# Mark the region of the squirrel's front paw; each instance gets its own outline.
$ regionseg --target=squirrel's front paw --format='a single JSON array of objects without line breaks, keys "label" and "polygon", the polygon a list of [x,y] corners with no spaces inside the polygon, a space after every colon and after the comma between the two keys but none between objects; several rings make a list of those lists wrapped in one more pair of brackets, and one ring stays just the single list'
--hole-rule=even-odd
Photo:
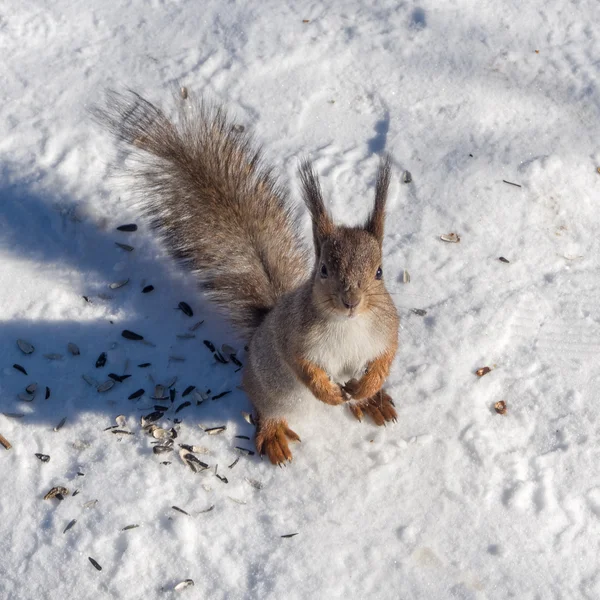
[{"label": "squirrel's front paw", "polygon": [[349,404],[351,411],[358,420],[362,421],[364,414],[368,414],[377,426],[385,425],[386,421],[397,421],[397,414],[394,407],[392,398],[385,391],[381,390],[372,397],[360,402],[353,402]]},{"label": "squirrel's front paw", "polygon": [[263,421],[259,418],[257,426],[256,439],[256,446],[257,450],[260,455],[267,455],[272,464],[279,465],[292,460],[292,455],[289,448],[288,439],[292,441],[300,441],[299,436],[287,426],[287,422],[283,419],[268,419]]},{"label": "squirrel's front paw", "polygon": [[317,398],[323,402],[330,405],[337,405],[341,404],[345,402],[349,399],[340,386],[336,384],[331,384],[331,385],[318,391]]},{"label": "squirrel's front paw", "polygon": [[352,379],[343,386],[343,390],[354,399],[357,400],[369,399],[377,394],[384,382],[378,377],[367,373],[360,380]]}]

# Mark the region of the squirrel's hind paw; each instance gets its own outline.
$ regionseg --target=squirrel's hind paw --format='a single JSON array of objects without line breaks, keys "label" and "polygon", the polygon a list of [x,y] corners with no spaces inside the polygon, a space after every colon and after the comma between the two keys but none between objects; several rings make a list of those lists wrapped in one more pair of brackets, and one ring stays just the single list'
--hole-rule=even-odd
[{"label": "squirrel's hind paw", "polygon": [[292,460],[292,454],[289,448],[288,439],[291,441],[300,441],[299,436],[287,426],[287,422],[283,419],[268,419],[264,421],[259,419],[256,436],[256,446],[257,450],[260,455],[267,455],[272,464],[279,465]]},{"label": "squirrel's hind paw", "polygon": [[380,426],[389,421],[397,422],[397,414],[394,407],[392,398],[385,391],[381,390],[378,393],[367,399],[360,402],[353,402],[349,404],[352,414],[361,422],[365,413],[369,415],[376,425]]}]

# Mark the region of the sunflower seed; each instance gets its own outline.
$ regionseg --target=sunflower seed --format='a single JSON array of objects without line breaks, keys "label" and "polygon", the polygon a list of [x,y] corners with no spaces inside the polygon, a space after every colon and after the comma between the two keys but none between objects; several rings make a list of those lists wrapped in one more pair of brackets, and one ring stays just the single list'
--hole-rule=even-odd
[{"label": "sunflower seed", "polygon": [[229,496],[228,497],[229,499],[238,504],[242,505],[246,505],[246,501]]},{"label": "sunflower seed", "polygon": [[85,509],[93,508],[98,502],[97,498],[93,500],[89,501],[84,504],[83,507]]},{"label": "sunflower seed", "polygon": [[423,309],[411,308],[410,311],[419,316],[425,316],[427,313],[427,311]]},{"label": "sunflower seed", "polygon": [[216,361],[222,364],[227,364],[228,362],[223,356],[220,352],[216,351],[213,355]]},{"label": "sunflower seed", "polygon": [[403,275],[403,283],[409,283],[411,279],[410,280],[410,275],[408,271],[405,269],[404,268]]},{"label": "sunflower seed", "polygon": [[164,429],[163,428],[155,427],[152,431],[152,435],[154,438],[159,440],[168,439],[175,437],[173,433],[173,431]]},{"label": "sunflower seed", "polygon": [[109,284],[109,289],[115,290],[120,288],[126,285],[129,281],[129,279],[119,281],[115,282]]},{"label": "sunflower seed", "polygon": [[200,320],[202,321],[199,321],[189,328],[189,331],[196,331],[204,322],[204,320]]},{"label": "sunflower seed", "polygon": [[76,524],[77,520],[76,519],[72,519],[67,525],[63,531],[63,535],[64,534],[69,530]]},{"label": "sunflower seed", "polygon": [[100,385],[98,381],[91,377],[86,374],[83,374],[82,377],[87,384],[94,387],[98,387]]},{"label": "sunflower seed", "polygon": [[491,368],[486,366],[477,370],[475,373],[478,377],[481,377],[485,375],[490,372],[491,372]]},{"label": "sunflower seed", "polygon": [[207,513],[212,511],[215,507],[216,506],[212,505],[208,508],[198,512],[197,514],[202,514]]},{"label": "sunflower seed", "polygon": [[161,454],[173,451],[173,448],[169,446],[165,445],[155,445],[153,448],[153,453],[159,455],[157,454]]},{"label": "sunflower seed", "polygon": [[195,390],[195,386],[191,385],[186,388],[182,394],[182,397],[184,397],[188,395],[191,392]]},{"label": "sunflower seed", "polygon": [[191,402],[187,401],[179,405],[175,411],[175,415],[176,414],[181,410],[189,406],[191,406]]},{"label": "sunflower seed", "polygon": [[250,440],[250,438],[249,436],[241,435],[237,435],[233,437],[240,439],[249,440]]},{"label": "sunflower seed", "polygon": [[33,353],[35,349],[33,345],[26,341],[21,339],[17,339],[17,344],[19,348],[23,353],[27,355]]},{"label": "sunflower seed", "polygon": [[52,499],[53,498],[57,498],[62,499],[63,496],[69,495],[69,490],[66,488],[61,486],[57,486],[50,489],[48,493],[44,496],[44,500]]},{"label": "sunflower seed", "polygon": [[26,375],[28,374],[24,367],[20,365],[15,363],[14,365],[13,363],[13,368],[14,368],[22,373]]},{"label": "sunflower seed", "polygon": [[41,461],[45,463],[50,461],[50,456],[45,454],[39,453],[35,453],[35,456]]},{"label": "sunflower seed", "polygon": [[134,435],[132,432],[121,429],[113,429],[112,428],[111,433],[115,434],[130,435]]},{"label": "sunflower seed", "polygon": [[60,422],[54,427],[54,431],[57,432],[64,426],[67,420],[67,418],[65,417],[63,418],[62,418]]},{"label": "sunflower seed", "polygon": [[71,342],[69,342],[67,347],[69,352],[74,356],[76,356],[80,355],[80,351],[79,347],[75,344]]},{"label": "sunflower seed", "polygon": [[495,409],[498,414],[505,415],[507,412],[507,405],[505,401],[499,401],[494,404]]},{"label": "sunflower seed", "polygon": [[237,358],[235,354],[231,354],[229,355],[231,362],[232,362],[237,366],[240,368],[244,365]]},{"label": "sunflower seed", "polygon": [[118,427],[122,428],[126,426],[126,417],[123,415],[118,415],[115,419],[115,421]]},{"label": "sunflower seed", "polygon": [[37,383],[31,383],[25,388],[27,393],[31,394],[35,394],[35,393],[37,389]]},{"label": "sunflower seed", "polygon": [[121,531],[126,531],[134,529],[139,527],[139,525],[137,524],[131,524],[133,525],[129,525],[122,528]]},{"label": "sunflower seed", "polygon": [[296,533],[286,534],[279,536],[282,538],[291,538],[299,534],[298,532]]},{"label": "sunflower seed", "polygon": [[99,368],[104,367],[107,361],[107,356],[106,352],[102,352],[99,356],[95,364],[96,368]]},{"label": "sunflower seed", "polygon": [[210,454],[210,450],[208,448],[201,446],[192,445],[184,444],[179,444],[180,448],[196,454]]},{"label": "sunflower seed", "polygon": [[251,456],[255,454],[255,452],[246,448],[236,446],[235,449],[239,451],[241,453],[246,455]]},{"label": "sunflower seed", "polygon": [[192,396],[197,405],[199,405],[203,403],[205,399],[201,393],[196,389],[195,388],[192,392]]},{"label": "sunflower seed", "polygon": [[191,453],[186,450],[182,448],[179,452],[179,455],[182,461],[195,473],[199,471],[208,469],[208,465],[200,460]]},{"label": "sunflower seed", "polygon": [[118,231],[129,232],[133,232],[137,230],[138,226],[137,225],[132,223],[133,224],[127,224],[119,226],[116,228]]},{"label": "sunflower seed", "polygon": [[150,364],[152,363],[143,363],[138,365],[139,368],[146,368],[152,365]]},{"label": "sunflower seed", "polygon": [[116,382],[121,383],[131,376],[132,375],[118,375],[113,373],[109,373],[108,376],[111,379]]},{"label": "sunflower seed", "polygon": [[99,571],[103,570],[102,569],[101,565],[93,558],[92,557],[88,557],[88,559],[93,566]]},{"label": "sunflower seed", "polygon": [[124,251],[131,252],[134,250],[134,247],[130,245],[117,242],[115,242],[115,245],[124,250]]},{"label": "sunflower seed", "polygon": [[115,384],[115,380],[114,382],[111,378],[97,387],[97,391],[101,393],[110,390]]},{"label": "sunflower seed", "polygon": [[155,386],[154,394],[154,398],[156,399],[160,399],[167,398],[167,396],[165,396],[165,387],[159,384]]},{"label": "sunflower seed", "polygon": [[24,393],[20,393],[17,397],[19,401],[27,402],[31,402],[34,400],[35,396],[30,394]]},{"label": "sunflower seed", "polygon": [[129,330],[123,330],[121,334],[121,335],[126,339],[137,341],[145,339],[141,335]]},{"label": "sunflower seed", "polygon": [[172,388],[175,384],[177,381],[177,376],[172,377],[167,383],[165,383],[163,387],[166,389]]},{"label": "sunflower seed", "polygon": [[217,400],[231,393],[232,390],[228,390],[219,394],[212,396],[212,401]]},{"label": "sunflower seed", "polygon": [[242,415],[245,421],[252,425],[256,425],[255,421],[251,413],[246,412],[242,411]]},{"label": "sunflower seed", "polygon": [[227,467],[230,469],[231,469],[239,462],[240,458],[239,455],[232,464]]},{"label": "sunflower seed", "polygon": [[245,478],[245,481],[250,485],[255,488],[255,489],[260,490],[263,488],[263,484],[257,480],[249,478]]},{"label": "sunflower seed", "polygon": [[146,422],[150,423],[154,422],[158,420],[163,417],[163,412],[159,411],[155,411],[151,413],[143,417],[143,418]]},{"label": "sunflower seed", "polygon": [[51,395],[51,391],[49,387],[47,386],[46,385],[45,392],[45,398],[46,400],[49,399],[50,395]]},{"label": "sunflower seed", "polygon": [[191,307],[187,303],[182,301],[183,302],[179,302],[178,307],[186,316],[191,317],[193,316],[193,311]]},{"label": "sunflower seed", "polygon": [[11,413],[3,412],[2,415],[8,418],[19,419],[19,418],[23,418],[25,415],[22,413]]},{"label": "sunflower seed", "polygon": [[171,508],[187,516],[190,516],[189,513],[182,509],[178,507],[173,505]]},{"label": "sunflower seed", "polygon": [[[214,435],[219,434],[225,431],[226,431],[227,427],[225,426],[220,426],[216,427],[204,429],[205,433],[209,434],[210,435]],[[202,428],[201,424],[198,426]]]},{"label": "sunflower seed", "polygon": [[403,183],[407,184],[412,182],[412,177],[411,173],[407,170],[405,170],[402,175],[402,179]]},{"label": "sunflower seed", "polygon": [[153,285],[147,285],[142,289],[142,293],[146,294],[151,292],[155,289]]},{"label": "sunflower seed", "polygon": [[215,347],[213,343],[211,341],[207,340],[203,340],[204,345],[212,352],[215,352]]},{"label": "sunflower seed", "polygon": [[502,256],[497,259],[504,263],[510,263],[510,261],[504,257]]},{"label": "sunflower seed", "polygon": [[228,479],[226,477],[218,475],[219,474],[215,473],[215,476],[221,481],[226,484],[228,484]]},{"label": "sunflower seed", "polygon": [[451,243],[456,243],[460,242],[460,237],[458,234],[454,233],[450,233],[448,234],[444,234],[440,235],[440,239],[443,241]]}]

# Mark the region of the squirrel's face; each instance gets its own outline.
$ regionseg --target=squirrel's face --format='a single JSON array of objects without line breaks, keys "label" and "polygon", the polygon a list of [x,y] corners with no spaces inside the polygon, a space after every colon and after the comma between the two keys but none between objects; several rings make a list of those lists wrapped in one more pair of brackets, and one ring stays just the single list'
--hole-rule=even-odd
[{"label": "squirrel's face", "polygon": [[344,318],[352,318],[371,310],[383,300],[382,295],[386,294],[383,278],[381,249],[376,238],[363,229],[338,227],[333,234],[322,240],[320,246],[320,255],[316,264],[313,288],[317,305],[321,311]]}]

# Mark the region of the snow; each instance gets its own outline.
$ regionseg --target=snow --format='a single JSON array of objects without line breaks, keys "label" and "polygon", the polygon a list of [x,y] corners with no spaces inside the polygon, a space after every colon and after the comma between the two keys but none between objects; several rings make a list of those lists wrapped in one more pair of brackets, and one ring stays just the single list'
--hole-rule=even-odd
[{"label": "snow", "polygon": [[[598,151],[600,7],[596,1],[491,1],[338,3],[134,0],[118,5],[97,0],[27,0],[4,4],[0,16],[0,263],[0,413],[23,413],[22,419],[0,415],[0,432],[13,446],[0,449],[0,598],[234,598],[599,598],[600,572],[597,559],[600,535],[599,415],[600,369]],[[217,365],[202,340],[243,348],[231,330],[202,300],[190,276],[177,271],[134,210],[127,184],[111,175],[122,159],[112,139],[92,122],[87,109],[101,101],[105,88],[132,88],[169,109],[179,85],[225,103],[264,144],[267,156],[298,196],[295,172],[300,157],[313,158],[337,221],[355,223],[370,209],[378,154],[389,151],[395,163],[384,248],[386,277],[402,316],[401,346],[388,383],[400,421],[381,429],[354,421],[345,407],[319,406],[293,429],[302,437],[290,466],[281,470],[254,456],[239,455],[234,446],[252,448],[253,429],[240,414],[251,409],[233,365]],[[178,442],[205,446],[211,471],[193,474],[174,453],[155,456],[138,420],[153,410],[151,375],[157,384],[178,376],[176,408],[187,385],[227,396],[182,409]],[[104,382],[109,372],[132,375],[102,395],[85,383],[82,373]],[[122,413],[133,436],[104,431]],[[42,498],[56,484],[71,490],[63,501]],[[30,404],[16,399],[35,380],[39,393]],[[121,338],[123,328],[140,333],[155,346]],[[20,337],[35,345],[35,353],[25,357],[15,343]],[[209,437],[199,426],[228,425],[224,433]],[[195,339],[176,338],[204,318]],[[192,319],[175,309],[181,300],[193,306]],[[117,225],[139,222],[137,233],[121,233]],[[459,244],[443,243],[440,234],[458,232]],[[506,400],[509,413],[500,417],[492,407]],[[172,588],[189,577],[196,585],[177,592]],[[100,352],[108,352],[107,366],[94,368]],[[142,400],[126,400],[139,387],[147,390]],[[129,278],[127,286],[109,291],[108,284]],[[81,356],[69,355],[68,342],[79,345]],[[474,372],[485,365],[495,368],[479,379]],[[115,246],[115,241],[135,246],[130,254]],[[402,184],[402,171],[409,170],[414,181]],[[147,283],[157,288],[150,294],[139,293]],[[34,453],[51,455],[44,464]]]}]

